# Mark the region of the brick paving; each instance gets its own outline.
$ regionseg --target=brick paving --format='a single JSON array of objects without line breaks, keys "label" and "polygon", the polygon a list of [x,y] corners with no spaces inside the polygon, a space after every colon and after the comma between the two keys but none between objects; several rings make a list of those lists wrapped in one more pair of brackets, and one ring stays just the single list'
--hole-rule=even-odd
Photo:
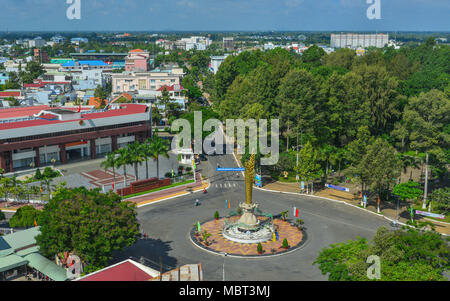
[{"label": "brick paving", "polygon": [[[93,170],[95,171],[85,172],[81,173],[81,175],[89,180],[90,180],[89,183],[97,187],[110,186],[112,186],[114,182],[114,174],[112,171],[108,170],[107,171],[101,170]],[[122,183],[125,179],[123,175],[117,172],[116,171],[115,177],[115,181],[116,185]],[[135,176],[134,176],[127,174],[126,177],[128,183],[135,181]]]},{"label": "brick paving", "polygon": [[[207,230],[212,236],[207,240],[213,243],[207,247],[218,253],[227,253],[231,255],[248,256],[256,256],[262,254],[257,253],[257,244],[244,244],[231,241],[227,239],[222,235],[222,231],[225,219],[214,220],[207,222],[201,225],[201,231]],[[281,248],[283,240],[287,239],[290,246],[293,247],[297,246],[303,241],[303,233],[296,227],[287,222],[277,219],[273,221],[279,233],[279,241],[273,242],[272,240],[262,243],[263,249],[265,251],[262,255],[277,254],[287,251]],[[236,222],[240,218],[239,216],[228,219],[229,222]],[[201,241],[201,236],[196,238],[199,243],[203,245]],[[266,218],[259,217],[262,222]],[[272,254],[272,249],[277,250]]]}]

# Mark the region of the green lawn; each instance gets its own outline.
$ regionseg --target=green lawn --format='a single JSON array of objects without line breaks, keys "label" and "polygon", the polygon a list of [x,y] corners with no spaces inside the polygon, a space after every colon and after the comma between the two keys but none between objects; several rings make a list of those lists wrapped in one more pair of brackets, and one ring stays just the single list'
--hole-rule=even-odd
[{"label": "green lawn", "polygon": [[[431,217],[419,215],[417,215],[423,218],[426,218],[432,220],[444,222],[450,223],[450,215],[446,215],[446,218],[444,220]],[[413,209],[416,210],[428,212],[428,209],[422,209],[422,204],[418,204],[413,206]],[[438,214],[442,214],[442,213],[432,210],[432,213]]]},{"label": "green lawn", "polygon": [[186,185],[191,183],[195,183],[195,181],[194,180],[190,180],[188,181],[182,182],[169,185],[169,186],[162,187],[155,189],[147,191],[126,196],[123,198],[124,200],[135,197],[151,193],[168,189],[180,186]]}]

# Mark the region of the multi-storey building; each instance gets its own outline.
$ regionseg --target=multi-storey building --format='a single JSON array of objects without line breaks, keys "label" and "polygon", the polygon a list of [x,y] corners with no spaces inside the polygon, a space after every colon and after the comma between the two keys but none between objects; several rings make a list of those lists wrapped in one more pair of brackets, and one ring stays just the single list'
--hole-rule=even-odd
[{"label": "multi-storey building", "polygon": [[232,37],[224,37],[223,40],[223,47],[225,51],[234,51],[234,38]]},{"label": "multi-storey building", "polygon": [[389,34],[366,34],[349,33],[345,34],[331,34],[331,39],[330,48],[351,48],[355,49],[359,47],[365,48],[369,47],[373,47],[382,48],[389,43]]},{"label": "multi-storey building", "polygon": [[183,77],[184,73],[182,68],[173,68],[169,70],[154,70],[150,72],[140,72],[117,74],[112,74],[112,91],[115,96],[122,93],[139,92],[139,90],[149,90],[156,91],[162,87],[167,86],[180,85]]},{"label": "multi-storey building", "polygon": [[148,51],[144,51],[140,49],[134,49],[136,50],[131,50],[125,60],[125,70],[129,72],[146,72],[150,70],[150,55]]}]

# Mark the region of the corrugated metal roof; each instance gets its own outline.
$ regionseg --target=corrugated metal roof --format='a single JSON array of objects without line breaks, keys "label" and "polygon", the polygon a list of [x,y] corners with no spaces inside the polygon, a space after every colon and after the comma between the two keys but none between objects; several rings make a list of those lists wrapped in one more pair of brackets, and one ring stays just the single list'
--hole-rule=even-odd
[{"label": "corrugated metal roof", "polygon": [[27,260],[19,256],[15,255],[11,255],[4,257],[0,258],[0,272],[2,272],[10,270],[27,264],[28,262]]},{"label": "corrugated metal roof", "polygon": [[26,247],[31,246],[36,244],[36,241],[35,237],[40,234],[40,230],[39,232],[40,227],[35,227],[30,229],[3,236],[3,238],[11,247],[14,251],[19,250]]},{"label": "corrugated metal roof", "polygon": [[33,253],[23,257],[28,261],[28,265],[33,268],[44,274],[50,278],[55,281],[65,281],[68,279],[66,270],[38,253]]},{"label": "corrugated metal roof", "polygon": [[33,253],[38,253],[39,251],[39,246],[33,246],[35,247],[27,248],[27,249],[16,252],[16,255],[23,257]]}]

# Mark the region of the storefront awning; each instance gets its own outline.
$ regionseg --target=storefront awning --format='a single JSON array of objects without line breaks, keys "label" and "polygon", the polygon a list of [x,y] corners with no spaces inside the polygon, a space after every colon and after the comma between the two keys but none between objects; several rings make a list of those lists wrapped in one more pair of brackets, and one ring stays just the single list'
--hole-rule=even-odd
[{"label": "storefront awning", "polygon": [[67,277],[66,270],[63,268],[57,265],[43,256],[37,253],[33,253],[23,257],[28,261],[28,265],[43,274],[47,276],[51,279],[55,281],[66,281]]}]

